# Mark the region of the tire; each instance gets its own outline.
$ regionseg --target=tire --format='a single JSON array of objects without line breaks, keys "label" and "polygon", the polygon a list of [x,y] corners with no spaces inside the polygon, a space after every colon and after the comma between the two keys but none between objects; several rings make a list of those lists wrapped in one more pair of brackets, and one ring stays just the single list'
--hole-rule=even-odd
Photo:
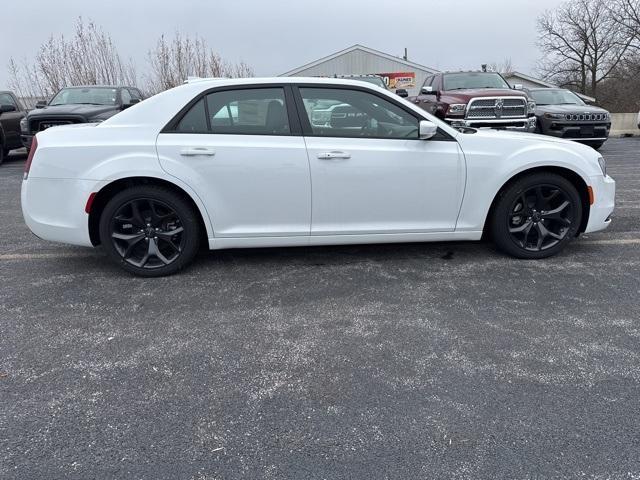
[{"label": "tire", "polygon": [[4,147],[0,144],[0,164],[1,166],[4,161],[5,155],[5,151]]},{"label": "tire", "polygon": [[585,144],[591,147],[595,150],[597,151],[598,150],[603,146],[604,142],[585,142]]},{"label": "tire", "polygon": [[130,273],[145,277],[158,277],[174,274],[188,265],[194,258],[199,249],[200,237],[200,226],[197,213],[185,198],[169,188],[151,185],[132,187],[117,194],[107,202],[100,218],[99,227],[100,240],[108,256],[117,264]]},{"label": "tire", "polygon": [[560,252],[578,233],[582,217],[582,204],[580,196],[574,185],[562,176],[551,173],[539,173],[529,175],[517,180],[503,191],[498,199],[490,219],[493,241],[500,250],[514,257],[524,259],[539,259],[552,256]]}]

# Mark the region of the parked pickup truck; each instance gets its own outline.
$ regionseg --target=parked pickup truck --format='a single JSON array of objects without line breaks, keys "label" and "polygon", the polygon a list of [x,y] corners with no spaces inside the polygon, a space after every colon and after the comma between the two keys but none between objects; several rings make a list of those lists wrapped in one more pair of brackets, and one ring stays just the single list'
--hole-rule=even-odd
[{"label": "parked pickup truck", "polygon": [[536,126],[535,111],[535,104],[524,91],[512,88],[498,72],[458,72],[454,73],[439,73],[427,77],[418,96],[407,99],[455,127],[491,128],[533,132]]},{"label": "parked pickup truck", "polygon": [[0,165],[9,151],[15,149],[22,147],[20,136],[20,121],[25,117],[26,112],[19,101],[15,94],[9,91],[0,91]]},{"label": "parked pickup truck", "polygon": [[22,120],[21,127],[22,133],[21,137],[23,145],[29,150],[35,134],[48,128],[61,125],[83,123],[99,123],[142,100],[142,95],[138,89],[134,87],[102,86],[77,86],[64,88],[57,93],[50,102],[37,102],[36,109],[29,112],[26,118]]}]

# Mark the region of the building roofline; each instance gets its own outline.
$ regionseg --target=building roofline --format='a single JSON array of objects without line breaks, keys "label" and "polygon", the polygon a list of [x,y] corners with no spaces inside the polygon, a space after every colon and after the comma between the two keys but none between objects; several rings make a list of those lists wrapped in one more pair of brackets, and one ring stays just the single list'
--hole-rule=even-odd
[{"label": "building roofline", "polygon": [[[523,79],[531,82],[536,83],[548,88],[564,88],[546,81],[527,75],[517,71],[512,71],[514,72],[510,72],[509,76],[517,76]],[[596,98],[588,96],[582,93],[574,92],[577,95],[582,99],[591,102],[596,102]]]},{"label": "building roofline", "polygon": [[295,75],[305,70],[321,64],[345,54],[353,51],[360,50],[370,54],[382,57],[389,60],[405,64],[408,66],[431,73],[436,73],[440,72],[436,69],[429,67],[397,57],[359,44],[355,44],[347,48],[304,65],[283,73],[278,76],[288,76]]}]

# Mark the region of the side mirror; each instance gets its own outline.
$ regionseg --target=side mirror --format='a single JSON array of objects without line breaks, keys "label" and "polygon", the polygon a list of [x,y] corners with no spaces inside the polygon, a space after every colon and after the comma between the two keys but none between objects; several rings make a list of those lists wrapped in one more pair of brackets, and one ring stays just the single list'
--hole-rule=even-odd
[{"label": "side mirror", "polygon": [[128,104],[123,104],[123,109],[129,108],[130,107],[136,104],[140,103],[141,100],[139,99],[131,99]]},{"label": "side mirror", "polygon": [[434,90],[433,87],[429,86],[424,86],[426,87],[422,87],[421,92],[422,94],[427,95],[437,95],[437,91]]},{"label": "side mirror", "polygon": [[38,100],[35,106],[35,108],[39,109],[43,108],[47,106],[47,101],[42,100]]},{"label": "side mirror", "polygon": [[407,90],[405,89],[396,89],[395,94],[403,98],[407,98],[409,95]]},{"label": "side mirror", "polygon": [[15,105],[7,104],[3,104],[1,105],[0,106],[0,114],[3,113],[13,112],[17,110],[16,106]]},{"label": "side mirror", "polygon": [[433,137],[437,134],[438,127],[432,122],[427,120],[422,120],[419,124],[419,138],[422,140],[427,140]]},{"label": "side mirror", "polygon": [[514,84],[513,87],[514,90],[523,90],[523,85],[521,84]]}]

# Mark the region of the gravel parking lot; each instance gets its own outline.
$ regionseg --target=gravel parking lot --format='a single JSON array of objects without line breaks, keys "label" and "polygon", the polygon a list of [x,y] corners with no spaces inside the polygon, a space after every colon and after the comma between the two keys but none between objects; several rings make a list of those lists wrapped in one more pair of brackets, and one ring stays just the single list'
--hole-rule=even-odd
[{"label": "gravel parking lot", "polygon": [[66,478],[309,479],[520,478],[640,478],[640,139],[611,139],[602,150],[618,186],[616,218],[608,231],[581,237],[555,259],[531,262],[508,259],[483,242],[229,251],[204,253],[184,275],[152,280],[131,277],[109,263],[101,251],[47,243],[31,236],[21,218],[19,196],[24,156],[14,154],[0,171],[0,479]]}]

